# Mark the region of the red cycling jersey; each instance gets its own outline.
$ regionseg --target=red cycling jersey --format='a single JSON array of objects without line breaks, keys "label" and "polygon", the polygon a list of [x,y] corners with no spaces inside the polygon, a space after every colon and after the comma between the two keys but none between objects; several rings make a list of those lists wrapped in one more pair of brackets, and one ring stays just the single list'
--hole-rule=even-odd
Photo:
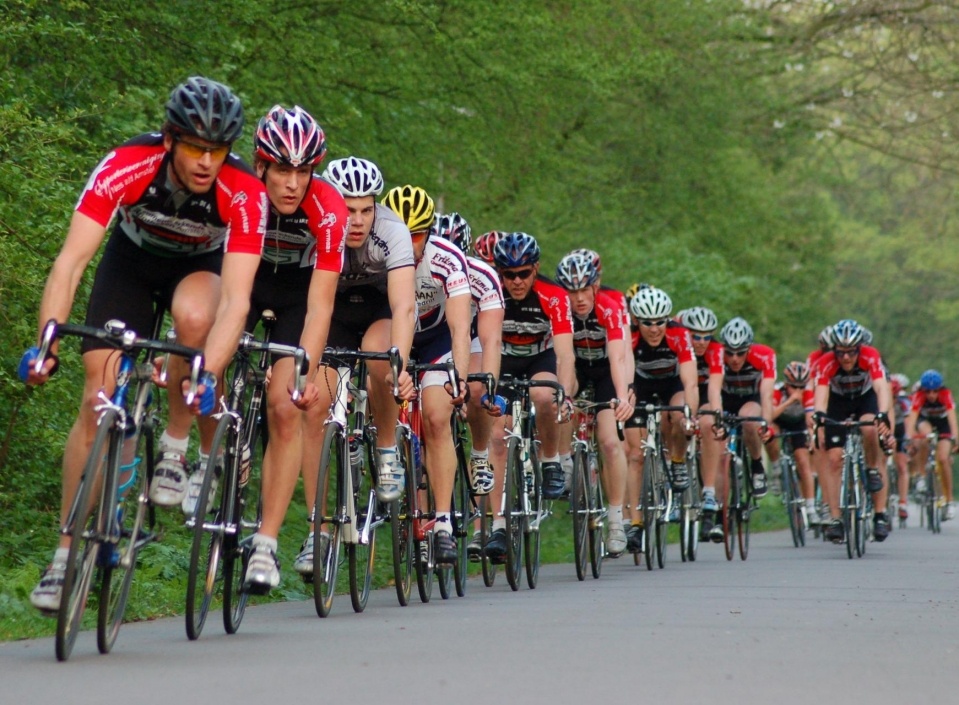
[{"label": "red cycling jersey", "polygon": [[769,346],[754,343],[750,347],[743,366],[739,371],[732,371],[727,364],[724,369],[723,393],[738,396],[754,396],[760,393],[761,382],[765,379],[775,380],[777,372],[776,357],[775,351]]},{"label": "red cycling jersey", "polygon": [[526,357],[538,354],[553,347],[553,336],[572,333],[572,319],[569,299],[566,291],[557,285],[537,276],[527,296],[521,300],[517,300],[510,296],[505,296],[505,310],[502,337],[502,353],[509,356]]},{"label": "red cycling jersey", "polygon": [[885,373],[879,353],[874,347],[863,345],[860,349],[856,365],[848,372],[843,371],[834,352],[825,353],[817,364],[816,386],[829,386],[830,392],[841,396],[853,398],[863,396],[873,388],[873,380],[885,378]]},{"label": "red cycling jersey", "polygon": [[938,395],[935,402],[931,401],[924,390],[919,390],[912,395],[910,407],[912,412],[917,412],[922,417],[934,419],[943,419],[947,417],[947,412],[956,409],[951,391],[947,388],[943,387],[938,391]]},{"label": "red cycling jersey", "polygon": [[306,267],[340,273],[342,269],[344,244],[349,222],[349,214],[344,200],[335,187],[318,177],[314,176],[302,201],[296,211],[289,215],[281,215],[272,210],[267,227],[265,245],[262,257],[267,265]]},{"label": "red cycling jersey", "polygon": [[635,376],[640,379],[651,380],[661,380],[678,376],[680,364],[694,360],[694,355],[690,334],[688,330],[674,321],[668,321],[664,337],[657,346],[653,347],[643,340],[639,331],[634,331],[632,338],[635,363]]},{"label": "red cycling jersey", "polygon": [[608,292],[602,289],[597,291],[593,308],[584,319],[573,315],[573,339],[576,358],[585,362],[608,361],[607,342],[611,340],[623,340],[624,336],[625,313],[614,292]]},{"label": "red cycling jersey", "polygon": [[724,374],[724,366],[723,355],[724,345],[712,339],[708,344],[704,354],[696,357],[697,365],[698,383],[701,387],[707,384],[710,376],[714,374]]},{"label": "red cycling jersey", "polygon": [[106,228],[117,213],[117,228],[138,246],[152,253],[169,257],[202,255],[222,249],[228,253],[262,254],[268,204],[265,186],[239,157],[231,154],[223,165],[214,184],[208,192],[200,194],[176,188],[169,180],[167,166],[172,156],[164,148],[162,134],[150,133],[136,137],[111,151],[92,173],[75,209]]}]

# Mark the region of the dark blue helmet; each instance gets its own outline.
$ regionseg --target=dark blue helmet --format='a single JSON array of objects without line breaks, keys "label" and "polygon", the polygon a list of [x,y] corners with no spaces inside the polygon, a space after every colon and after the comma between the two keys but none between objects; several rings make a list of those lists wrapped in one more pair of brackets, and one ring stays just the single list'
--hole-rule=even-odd
[{"label": "dark blue helmet", "polygon": [[933,369],[929,369],[922,373],[920,380],[920,388],[925,391],[933,391],[941,389],[943,386],[943,378],[941,373]]},{"label": "dark blue helmet", "polygon": [[535,238],[523,232],[516,232],[508,234],[497,242],[493,251],[493,257],[495,265],[502,268],[512,268],[535,264],[539,261],[541,252]]}]

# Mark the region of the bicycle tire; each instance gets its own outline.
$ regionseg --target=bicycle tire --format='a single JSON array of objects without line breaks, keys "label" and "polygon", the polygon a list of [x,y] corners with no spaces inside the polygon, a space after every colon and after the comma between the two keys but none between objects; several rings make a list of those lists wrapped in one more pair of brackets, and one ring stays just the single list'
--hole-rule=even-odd
[{"label": "bicycle tire", "polygon": [[589,506],[587,490],[587,455],[586,450],[580,447],[573,453],[573,470],[570,507],[572,518],[574,554],[574,562],[577,579],[581,581],[585,580],[589,554],[588,541]]},{"label": "bicycle tire", "polygon": [[642,488],[644,542],[643,540],[644,557],[647,570],[653,570],[656,537],[656,527],[657,517],[656,504],[658,500],[655,489],[656,483],[656,467],[653,453],[647,449],[644,453]]},{"label": "bicycle tire", "polygon": [[[103,563],[101,574],[98,607],[97,638],[98,650],[103,654],[109,653],[116,641],[128,601],[138,553],[145,540],[140,534],[146,514],[148,486],[144,484],[144,473],[140,473],[133,484],[117,502],[118,534],[116,542],[104,543],[103,551],[113,543],[112,554],[116,560]],[[144,458],[152,448],[151,440],[152,430],[146,429],[140,435],[136,456]],[[125,519],[132,524],[132,529],[126,530],[122,527]],[[118,493],[115,487],[112,492]]]},{"label": "bicycle tire", "polygon": [[493,517],[489,495],[481,496],[479,505],[481,534],[481,562],[483,579],[485,587],[492,587],[495,583],[496,576],[498,571],[498,566],[492,562],[486,551],[486,546],[492,531]]},{"label": "bicycle tire", "polygon": [[[185,619],[186,632],[189,640],[196,640],[202,632],[218,582],[222,587],[223,573],[219,570],[224,548],[224,540],[229,528],[225,524],[231,515],[233,498],[229,493],[227,475],[236,471],[231,468],[236,459],[234,451],[237,420],[231,414],[223,414],[218,422],[197,501],[192,530],[193,536],[187,582]],[[215,494],[211,497],[213,479],[218,478]],[[215,528],[208,530],[205,525],[211,512],[210,523]],[[210,513],[205,510],[210,505]]]},{"label": "bicycle tire", "polygon": [[[669,523],[665,511],[660,511],[656,521],[656,561],[659,568],[664,569],[666,561],[667,545]],[[660,506],[668,506],[668,496],[666,490],[661,487],[660,492]]]},{"label": "bicycle tire", "polygon": [[100,484],[102,501],[102,477],[117,453],[117,411],[108,408],[100,418],[96,434],[71,506],[72,524],[67,530],[72,536],[57,617],[55,652],[58,661],[65,661],[69,658],[82,623],[82,619],[97,563],[100,543],[97,534],[102,520],[91,501],[92,489]]},{"label": "bicycle tire", "polygon": [[793,544],[797,549],[800,545],[800,540],[797,529],[797,519],[795,514],[794,489],[793,487],[789,462],[784,456],[781,463],[781,496],[786,512]]},{"label": "bicycle tire", "polygon": [[942,496],[942,484],[939,469],[938,460],[931,468],[928,486],[930,487],[930,528],[933,534],[941,534],[941,525],[942,513],[939,504],[940,497]]},{"label": "bicycle tire", "polygon": [[[233,488],[235,533],[227,535],[224,541],[223,558],[224,562],[223,569],[224,582],[223,591],[223,623],[226,634],[235,634],[241,624],[249,598],[249,593],[243,589],[243,582],[252,550],[252,538],[259,529],[262,518],[261,476],[260,472],[265,445],[265,429],[261,418],[249,420],[252,426],[248,426],[246,442],[251,455],[249,473],[244,485],[240,487],[238,476]],[[241,447],[237,452],[239,458],[238,473],[243,451]]]},{"label": "bicycle tire", "polygon": [[[347,550],[351,603],[355,613],[361,613],[365,610],[371,589],[376,547],[376,529],[371,527],[367,543],[347,543]],[[377,503],[371,475],[354,468],[354,500],[353,504],[356,517],[357,532],[359,533],[367,521],[375,523]]]},{"label": "bicycle tire", "polygon": [[741,461],[738,457],[734,456],[730,460],[727,500],[723,508],[724,549],[727,560],[731,561],[735,557],[736,543],[738,539],[741,498],[741,484],[742,480]]},{"label": "bicycle tire", "polygon": [[857,540],[856,532],[857,526],[856,516],[855,475],[855,470],[852,459],[845,459],[843,466],[843,483],[844,495],[841,500],[842,508],[842,521],[844,526],[847,556],[851,560],[855,555]]},{"label": "bicycle tire", "polygon": [[[427,603],[431,600],[433,584],[435,581],[437,570],[433,553],[433,529],[425,530],[422,538],[418,537],[421,531],[417,530],[413,533],[415,538],[414,555],[418,593],[422,603]],[[422,481],[413,483],[414,491],[419,491],[424,502],[419,504],[421,500],[417,498],[418,510],[414,515],[414,521],[426,523],[435,517],[435,506],[434,499],[425,470],[422,466],[416,474]]]},{"label": "bicycle tire", "polygon": [[522,497],[525,492],[525,485],[519,440],[515,437],[508,439],[505,484],[506,499],[505,504],[506,538],[507,548],[505,564],[507,580],[512,590],[516,591],[520,588],[524,526]]},{"label": "bicycle tire", "polygon": [[599,579],[601,575],[603,562],[605,557],[605,505],[598,473],[598,466],[594,462],[598,463],[598,456],[587,460],[587,486],[589,501],[589,518],[588,522],[591,574],[594,579]]},{"label": "bicycle tire", "polygon": [[540,523],[544,516],[544,502],[542,494],[542,469],[536,452],[535,441],[531,441],[530,448],[530,459],[533,470],[533,485],[529,493],[530,515],[524,522],[524,552],[527,586],[531,589],[535,589],[538,582],[538,576],[541,563],[541,540]]},{"label": "bicycle tire", "polygon": [[453,535],[457,543],[457,557],[454,569],[454,584],[457,597],[465,597],[467,588],[467,571],[469,562],[468,547],[470,539],[470,529],[476,514],[470,486],[468,465],[465,456],[463,440],[459,435],[453,435],[456,443],[457,468],[454,483],[454,493],[451,511],[453,526]]},{"label": "bicycle tire", "polygon": [[[340,520],[341,508],[344,504],[341,495],[341,479],[345,473],[344,463],[348,450],[344,430],[338,423],[329,423],[325,428],[318,472],[317,490],[314,506],[314,549],[313,564],[314,568],[313,581],[314,605],[319,617],[326,618],[330,613],[336,592],[342,537]],[[328,549],[325,556],[321,552],[321,542],[318,535],[321,531],[321,525],[325,525],[329,536]]]},{"label": "bicycle tire", "polygon": [[398,452],[403,463],[407,490],[400,498],[390,503],[391,548],[395,591],[400,606],[408,606],[412,584],[413,560],[412,497],[411,492],[415,491],[413,467],[414,459],[409,430],[403,426],[397,426],[395,436]]},{"label": "bicycle tire", "polygon": [[[749,549],[751,526],[751,513],[757,507],[752,488],[752,468],[744,457],[740,466],[743,470],[739,508],[737,520],[737,534],[740,560],[747,560]],[[740,447],[744,453],[745,444]]]}]

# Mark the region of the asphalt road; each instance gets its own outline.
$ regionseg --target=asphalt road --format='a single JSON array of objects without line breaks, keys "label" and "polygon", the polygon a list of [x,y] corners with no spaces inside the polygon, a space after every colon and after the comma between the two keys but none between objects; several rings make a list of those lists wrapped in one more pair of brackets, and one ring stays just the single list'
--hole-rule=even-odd
[{"label": "asphalt road", "polygon": [[374,593],[364,615],[353,615],[348,596],[338,596],[330,619],[319,620],[310,601],[250,608],[238,635],[226,636],[213,616],[199,642],[187,642],[181,618],[124,626],[112,655],[98,655],[93,632],[80,635],[69,663],[55,662],[52,638],[0,644],[0,703],[196,703],[200,702],[275,705],[282,703],[487,703],[502,700],[527,703],[754,703],[949,703],[959,698],[959,522],[949,522],[938,537],[917,527],[896,531],[885,544],[869,544],[865,558],[848,560],[844,547],[814,541],[796,550],[785,532],[754,536],[748,561],[727,562],[720,546],[704,545],[695,564],[680,564],[677,546],[671,546],[667,569],[649,572],[626,558],[606,562],[601,580],[576,581],[572,565],[544,567],[537,590],[511,593],[501,572],[493,589],[473,579],[466,598],[442,600],[400,608],[391,589]]}]

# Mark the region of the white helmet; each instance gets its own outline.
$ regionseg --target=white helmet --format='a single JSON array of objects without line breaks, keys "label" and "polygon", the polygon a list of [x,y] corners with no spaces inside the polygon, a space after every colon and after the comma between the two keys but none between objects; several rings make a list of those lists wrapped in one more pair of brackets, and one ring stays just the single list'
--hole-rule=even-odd
[{"label": "white helmet", "polygon": [[632,315],[640,319],[660,319],[668,317],[672,310],[672,303],[670,297],[663,291],[653,286],[645,289],[641,289],[634,295],[629,304]]},{"label": "white helmet", "polygon": [[718,326],[718,319],[712,310],[704,307],[697,306],[686,310],[682,318],[681,323],[685,327],[691,331],[699,333],[706,333],[715,331]]},{"label": "white helmet", "polygon": [[754,342],[754,334],[750,325],[742,317],[735,317],[728,322],[721,330],[721,337],[726,347],[733,350],[740,350],[748,347]]},{"label": "white helmet", "polygon": [[355,157],[349,157],[331,161],[323,172],[322,177],[336,187],[344,197],[355,197],[376,196],[383,192],[384,184],[383,178],[379,169],[373,162]]}]

